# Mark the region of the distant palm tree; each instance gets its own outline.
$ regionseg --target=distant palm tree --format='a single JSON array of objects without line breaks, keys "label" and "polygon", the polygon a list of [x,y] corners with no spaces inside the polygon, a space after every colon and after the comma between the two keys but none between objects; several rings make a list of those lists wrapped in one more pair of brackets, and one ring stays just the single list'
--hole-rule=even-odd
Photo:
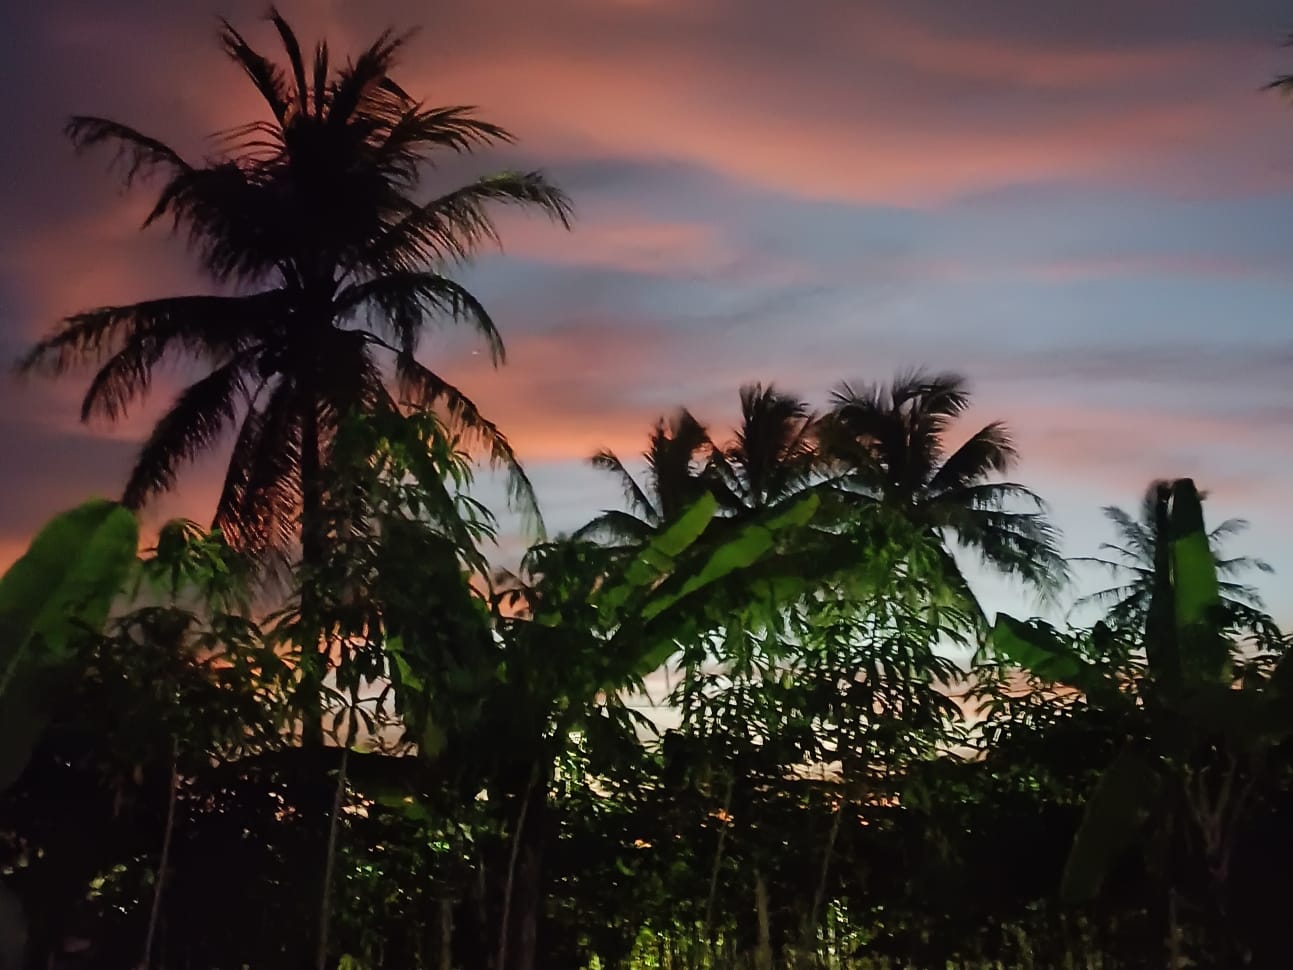
[{"label": "distant palm tree", "polygon": [[648,439],[648,446],[643,455],[646,467],[646,481],[641,485],[616,454],[609,450],[601,450],[590,459],[592,466],[615,476],[621,484],[629,511],[607,510],[576,532],[578,538],[601,538],[637,545],[671,521],[706,490],[702,474],[713,448],[706,428],[686,409],[680,409],[669,419],[658,419]]},{"label": "distant palm tree", "polygon": [[815,436],[817,417],[806,402],[794,395],[778,391],[773,385],[751,384],[740,389],[741,416],[732,440],[723,447],[714,450],[709,470],[716,496],[731,514],[768,509],[795,495],[814,482],[820,467]]},{"label": "distant palm tree", "polygon": [[983,426],[949,454],[948,437],[954,422],[970,406],[968,383],[957,374],[928,374],[918,371],[899,376],[888,385],[840,385],[832,394],[832,409],[820,426],[823,453],[837,472],[836,487],[895,512],[938,550],[946,580],[968,595],[969,589],[949,550],[949,540],[976,552],[986,565],[1047,592],[1055,589],[1067,575],[1065,564],[1057,548],[1057,532],[1048,522],[1043,501],[1029,489],[1014,482],[995,480],[1013,467],[1018,456],[1007,428],[999,421]]},{"label": "distant palm tree", "polygon": [[[1113,524],[1119,538],[1114,543],[1102,543],[1099,548],[1110,557],[1081,557],[1074,561],[1094,563],[1127,581],[1080,598],[1074,606],[1097,605],[1106,608],[1106,622],[1133,630],[1144,625],[1154,590],[1157,554],[1163,538],[1158,509],[1171,487],[1171,482],[1155,481],[1148,486],[1135,516],[1117,506],[1106,506],[1101,510]],[[1254,570],[1270,574],[1274,570],[1267,562],[1255,558],[1222,556],[1221,545],[1225,540],[1245,530],[1249,525],[1244,519],[1230,518],[1208,533],[1219,577],[1232,577]],[[1223,602],[1232,607],[1260,610],[1265,606],[1254,587],[1225,578],[1219,582]]]},{"label": "distant palm tree", "polygon": [[145,441],[124,491],[124,501],[135,508],[174,485],[179,468],[238,427],[214,522],[232,543],[254,553],[289,544],[299,533],[306,560],[319,557],[323,498],[332,437],[343,415],[352,411],[434,407],[487,447],[492,460],[510,471],[513,499],[533,510],[533,493],[505,437],[462,392],[417,360],[421,339],[437,318],[466,323],[484,337],[496,365],[504,360],[503,340],[477,298],[441,271],[497,237],[488,206],[501,202],[535,208],[568,225],[568,199],[539,172],[493,174],[424,201],[418,196],[424,169],[438,152],[466,153],[513,138],[464,107],[424,107],[390,78],[404,39],[385,32],[357,58],[334,70],[326,43],[319,43],[308,66],[291,26],[270,11],[287,58],[284,66],[263,57],[225,22],[221,43],[267,103],[270,116],[221,133],[217,157],[193,165],[171,147],[121,123],[94,117],[73,117],[66,129],[78,149],[104,144],[116,147],[127,186],[138,177],[160,175],[162,188],[145,225],[168,220],[187,237],[214,282],[233,286],[234,294],[179,296],[90,310],[68,318],[24,358],[20,368],[60,374],[77,364],[99,366],[82,404],[82,418],[119,418],[149,390],[154,367],[166,359],[194,359],[206,373],[182,392]]}]

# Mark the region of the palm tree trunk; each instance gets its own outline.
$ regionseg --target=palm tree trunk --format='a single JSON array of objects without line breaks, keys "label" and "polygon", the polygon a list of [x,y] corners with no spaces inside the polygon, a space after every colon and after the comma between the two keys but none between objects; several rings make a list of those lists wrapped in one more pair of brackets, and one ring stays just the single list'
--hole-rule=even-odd
[{"label": "palm tree trunk", "polygon": [[[302,494],[301,526],[302,560],[307,578],[302,590],[301,608],[303,616],[308,618],[317,612],[318,597],[310,571],[319,567],[324,559],[322,472],[319,451],[319,434],[318,415],[314,395],[307,389],[307,401],[302,417],[300,470]],[[313,648],[316,654],[306,657],[307,645],[302,644],[302,745],[308,749],[319,750],[323,744],[323,708],[322,689],[327,663],[327,639],[321,636]]]}]

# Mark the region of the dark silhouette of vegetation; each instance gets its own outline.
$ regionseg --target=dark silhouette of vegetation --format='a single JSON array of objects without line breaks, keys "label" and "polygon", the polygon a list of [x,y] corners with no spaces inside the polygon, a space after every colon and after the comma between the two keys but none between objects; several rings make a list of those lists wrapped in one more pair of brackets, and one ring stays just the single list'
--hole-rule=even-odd
[{"label": "dark silhouette of vegetation", "polygon": [[653,533],[677,517],[706,490],[702,474],[714,447],[705,428],[687,409],[680,409],[673,417],[658,419],[650,435],[647,448],[643,455],[647,476],[645,487],[639,483],[617,455],[607,449],[599,452],[590,459],[592,466],[615,476],[621,485],[629,511],[610,510],[597,517],[577,534],[582,537],[599,536],[618,538],[628,542],[643,542]]},{"label": "dark silhouette of vegetation", "polygon": [[[1100,544],[1101,557],[1081,557],[1074,561],[1096,563],[1122,581],[1118,585],[1097,591],[1079,599],[1078,606],[1099,606],[1109,622],[1134,628],[1143,624],[1153,595],[1155,571],[1159,547],[1166,539],[1160,531],[1157,511],[1164,491],[1170,489],[1170,483],[1158,481],[1147,487],[1136,518],[1117,506],[1107,506],[1102,511],[1115,527],[1118,536],[1115,542]],[[1232,518],[1222,522],[1207,534],[1221,580],[1219,584],[1223,600],[1233,608],[1249,608],[1260,611],[1264,606],[1254,587],[1232,580],[1248,571],[1272,572],[1270,565],[1263,560],[1250,557],[1223,557],[1221,548],[1222,542],[1247,529],[1248,523],[1242,519]]]},{"label": "dark silhouette of vegetation", "polygon": [[[1021,484],[992,480],[1014,468],[1018,456],[1008,429],[1001,421],[985,425],[950,452],[947,439],[954,420],[968,409],[971,399],[965,379],[955,374],[928,375],[918,371],[898,377],[889,386],[842,384],[833,394],[833,409],[826,429],[827,455],[842,466],[845,486],[907,520],[920,531],[955,541],[976,553],[990,567],[1019,578],[1044,591],[1057,589],[1068,572],[1057,548],[1057,535],[1046,517],[1043,500]],[[965,586],[956,563],[948,555],[941,557],[948,582]],[[1023,503],[1024,511],[1011,507]]]},{"label": "dark silhouette of vegetation", "polygon": [[[508,137],[464,108],[426,109],[389,79],[402,40],[390,33],[337,71],[324,44],[307,64],[293,31],[274,13],[287,67],[264,60],[227,24],[221,40],[264,97],[273,117],[228,134],[223,156],[193,168],[163,144],[107,120],[75,119],[77,144],[116,143],[131,177],[160,173],[165,183],[150,221],[171,218],[230,296],[181,297],[75,315],[24,360],[28,368],[101,361],[83,411],[115,417],[144,393],[163,358],[189,355],[208,369],[155,427],[119,503],[94,500],[51,521],[0,581],[0,967],[517,970],[811,970],[1286,968],[1293,957],[1285,926],[1293,864],[1293,670],[1288,641],[1249,589],[1225,578],[1260,561],[1222,558],[1216,546],[1239,522],[1206,530],[1201,494],[1189,478],[1151,484],[1139,521],[1110,508],[1131,582],[1090,600],[1111,610],[1089,629],[983,615],[953,550],[1053,597],[1071,591],[1057,536],[1036,493],[1009,478],[1018,457],[1007,427],[993,421],[952,446],[971,399],[961,376],[910,372],[887,384],[839,385],[823,412],[770,383],[745,386],[731,436],[718,439],[687,409],[655,423],[638,470],[607,450],[591,460],[623,485],[626,509],[605,511],[572,535],[536,542],[510,572],[485,554],[499,523],[471,493],[478,459],[507,469],[522,500],[529,491],[503,434],[415,357],[419,335],[437,315],[475,325],[502,358],[496,329],[476,300],[440,272],[494,236],[488,205],[513,201],[567,219],[567,200],[538,174],[494,176],[425,203],[414,200],[429,153],[470,150]],[[238,426],[214,528],[173,521],[139,554],[137,505],[174,484],[178,466]],[[261,558],[275,548],[287,558],[286,583],[268,583]]]},{"label": "dark silhouette of vegetation", "polygon": [[464,323],[482,335],[496,364],[504,360],[503,339],[482,304],[441,270],[498,238],[490,208],[503,203],[535,208],[566,224],[571,210],[567,198],[539,172],[494,174],[423,201],[419,198],[425,168],[441,153],[469,153],[513,138],[466,107],[428,107],[405,92],[392,77],[405,38],[386,32],[356,58],[337,67],[323,42],[308,64],[290,24],[272,14],[288,62],[280,66],[258,52],[226,22],[220,43],[262,96],[270,115],[218,135],[218,155],[195,165],[155,138],[115,121],[80,115],[66,129],[77,148],[114,147],[128,186],[138,178],[160,177],[162,188],[144,225],[169,221],[185,238],[214,282],[233,285],[238,293],[165,298],[77,313],[30,351],[21,366],[59,373],[88,362],[100,365],[82,404],[82,418],[119,418],[150,389],[153,369],[166,358],[194,358],[209,372],[182,392],[143,445],[122,497],[132,509],[174,485],[180,466],[238,428],[214,522],[234,546],[255,553],[286,545],[303,525],[307,558],[317,559],[325,472],[338,422],[348,413],[440,406],[459,429],[483,440],[492,458],[510,471],[514,496],[533,512],[533,493],[505,438],[463,393],[418,360],[424,333],[441,321]]}]

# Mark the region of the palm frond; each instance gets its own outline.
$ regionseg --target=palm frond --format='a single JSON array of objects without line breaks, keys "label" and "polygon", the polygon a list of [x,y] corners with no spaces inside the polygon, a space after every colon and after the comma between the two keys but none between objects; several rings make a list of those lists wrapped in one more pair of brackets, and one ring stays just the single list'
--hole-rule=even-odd
[{"label": "palm frond", "polygon": [[1152,575],[1152,570],[1147,569],[1140,565],[1141,560],[1132,552],[1123,547],[1103,542],[1099,548],[1103,551],[1114,553],[1122,558],[1121,562],[1100,557],[1073,557],[1071,561],[1099,565],[1112,573],[1133,574],[1144,577]]},{"label": "palm frond", "polygon": [[243,351],[251,342],[252,334],[276,320],[282,306],[278,293],[269,293],[243,297],[206,296],[171,298],[127,306],[98,308],[66,319],[50,337],[39,343],[17,363],[21,372],[41,370],[58,375],[77,365],[102,362],[83,399],[81,417],[84,421],[100,415],[113,421],[125,414],[130,403],[148,394],[153,368],[176,350],[193,359],[218,364]]},{"label": "palm frond", "polygon": [[289,381],[279,380],[262,409],[250,408],[243,422],[233,448],[213,523],[233,546],[258,559],[270,551],[288,548],[294,537],[300,506],[300,439],[302,416],[298,391]]},{"label": "palm frond", "polygon": [[268,16],[279,34],[294,80],[297,106],[302,115],[309,115],[309,90],[306,78],[306,69],[299,41],[290,25],[280,14],[276,7],[271,5]]},{"label": "palm frond", "polygon": [[1235,536],[1249,528],[1251,522],[1242,518],[1230,518],[1220,523],[1208,533],[1209,541],[1214,542]]},{"label": "palm frond", "polygon": [[1067,562],[1060,552],[1060,534],[1043,514],[975,509],[965,509],[961,514],[950,518],[943,525],[959,543],[977,553],[985,564],[1008,576],[1019,578],[1047,596],[1054,596],[1068,581],[1070,576]]},{"label": "palm frond", "polygon": [[1091,605],[1098,605],[1103,606],[1111,601],[1120,602],[1144,596],[1147,588],[1143,579],[1123,585],[1110,587],[1080,596],[1074,601],[1074,605],[1080,607]]},{"label": "palm frond", "polygon": [[416,354],[420,336],[430,318],[437,316],[471,324],[486,340],[493,364],[500,365],[506,361],[502,338],[485,307],[462,285],[437,273],[428,271],[401,271],[347,286],[336,296],[334,303],[339,319],[345,320],[368,308],[377,312],[368,319],[375,330],[391,332],[403,353]]},{"label": "palm frond", "polygon": [[[280,125],[286,121],[291,106],[289,90],[282,70],[270,60],[252,48],[242,36],[227,20],[221,19],[220,40],[226,54],[241,67],[263,98]],[[282,19],[272,12],[270,17],[278,23]]]},{"label": "palm frond", "polygon": [[573,212],[569,199],[540,172],[503,173],[483,178],[412,209],[363,252],[361,263],[354,267],[376,275],[467,259],[484,245],[498,244],[499,237],[488,207],[494,204],[511,204],[536,207],[568,229]]},{"label": "palm frond", "polygon": [[158,169],[168,169],[174,175],[192,171],[188,163],[171,147],[124,124],[93,116],[73,116],[67,123],[64,130],[78,152],[103,144],[116,144],[117,152],[114,162],[125,165],[124,183],[129,187],[137,177],[150,175]]},{"label": "palm frond", "polygon": [[139,345],[140,353],[145,353],[144,343],[163,354],[176,342],[188,353],[216,356],[224,356],[243,347],[250,336],[279,317],[284,305],[280,293],[274,291],[250,296],[195,296],[158,299],[129,305],[102,307],[69,316],[16,363],[20,372],[44,371],[57,376],[72,368],[102,361],[133,342]]},{"label": "palm frond", "polygon": [[1254,586],[1222,580],[1218,585],[1224,602],[1240,604],[1258,609],[1265,609],[1264,601],[1258,590]]},{"label": "palm frond", "polygon": [[312,101],[313,115],[316,120],[321,119],[324,114],[327,95],[328,79],[330,68],[329,48],[326,41],[319,41],[316,46],[313,64],[313,94]]},{"label": "palm frond", "polygon": [[179,465],[192,459],[220,436],[235,421],[239,404],[245,404],[248,398],[245,369],[251,361],[240,356],[218,368],[183,391],[170,409],[156,424],[140,451],[123,494],[122,503],[132,509],[139,509],[149,497],[173,486]]},{"label": "palm frond", "polygon": [[680,409],[667,419],[659,418],[651,433],[643,456],[646,461],[655,498],[655,506],[660,522],[670,520],[697,499],[706,487],[702,476],[705,463],[715,448],[705,427],[686,408]]},{"label": "palm frond", "polygon": [[618,457],[610,450],[604,449],[594,454],[589,460],[592,467],[615,476],[622,488],[626,502],[634,509],[654,521],[658,521],[660,517],[659,511]]},{"label": "palm frond", "polygon": [[514,143],[514,136],[503,127],[476,117],[472,106],[444,106],[432,108],[423,108],[419,106],[405,111],[389,129],[378,153],[388,158],[405,157],[413,153],[420,157],[425,157],[427,149],[442,149],[464,154],[485,146]]},{"label": "palm frond", "polygon": [[1018,454],[1009,431],[1002,422],[992,422],[976,432],[954,452],[944,460],[929,482],[929,489],[936,492],[975,484],[994,474],[1003,474],[1010,470],[1017,458]]},{"label": "palm frond", "polygon": [[284,238],[289,238],[293,227],[283,223],[283,215],[275,216],[268,190],[251,179],[246,171],[234,161],[228,161],[179,173],[166,183],[145,220],[145,227],[169,217],[174,233],[186,229],[188,243],[198,255],[204,267],[217,282],[237,280],[254,283],[262,280],[279,270],[292,253]]},{"label": "palm frond", "polygon": [[379,118],[399,112],[409,101],[398,88],[383,84],[394,65],[397,53],[413,35],[413,30],[399,35],[387,29],[353,61],[340,71],[333,88],[327,123],[333,127],[345,127],[359,111]]},{"label": "palm frond", "polygon": [[579,540],[597,541],[608,540],[624,543],[631,546],[637,546],[648,541],[656,528],[656,524],[623,511],[615,510],[606,510],[573,533],[572,538]]},{"label": "palm frond", "polygon": [[400,354],[396,362],[396,374],[400,392],[406,403],[416,408],[442,408],[447,417],[450,429],[464,434],[467,444],[478,443],[486,447],[491,465],[506,471],[509,501],[536,531],[542,532],[542,520],[533,486],[506,438],[496,425],[486,419],[471,400],[458,389],[411,356]]},{"label": "palm frond", "polygon": [[1107,506],[1102,509],[1105,516],[1114,524],[1116,532],[1132,557],[1144,562],[1153,562],[1158,541],[1154,515],[1154,507],[1151,501],[1149,508],[1149,518],[1136,519],[1120,508],[1113,506]]},{"label": "palm frond", "polygon": [[1217,559],[1215,564],[1219,573],[1223,575],[1232,575],[1253,570],[1267,574],[1274,574],[1275,570],[1271,563],[1259,558],[1243,556]]},{"label": "palm frond", "polygon": [[741,419],[732,441],[723,451],[726,467],[730,475],[729,486],[739,489],[742,506],[760,508],[774,503],[807,485],[817,467],[813,429],[817,420],[806,402],[797,396],[779,391],[774,385],[750,384],[740,389]]},{"label": "palm frond", "polygon": [[941,510],[962,508],[974,510],[997,511],[1008,509],[1012,504],[1026,507],[1037,513],[1048,513],[1048,505],[1042,497],[1021,483],[1006,481],[990,481],[956,488],[925,496],[920,506],[924,511],[936,513]]}]

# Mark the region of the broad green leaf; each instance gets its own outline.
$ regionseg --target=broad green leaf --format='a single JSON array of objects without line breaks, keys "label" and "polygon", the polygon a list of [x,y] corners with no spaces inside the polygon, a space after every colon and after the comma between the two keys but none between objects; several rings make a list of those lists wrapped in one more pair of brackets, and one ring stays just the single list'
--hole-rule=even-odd
[{"label": "broad green leaf", "polygon": [[672,560],[694,544],[706,530],[717,511],[717,499],[710,493],[706,492],[680,515],[676,521],[658,535],[653,538],[647,547]]},{"label": "broad green leaf", "polygon": [[50,715],[57,694],[72,672],[67,669],[79,631],[102,627],[136,560],[138,529],[134,515],[117,503],[95,500],[54,518],[36,535],[27,551],[0,580],[0,740],[0,790],[13,783],[21,772]]},{"label": "broad green leaf", "polygon": [[992,644],[998,653],[1011,662],[1045,680],[1076,686],[1083,677],[1085,664],[1069,644],[1065,643],[1051,626],[1041,621],[1022,622],[1006,614],[999,613],[991,635]]},{"label": "broad green leaf", "polygon": [[705,493],[673,522],[646,545],[626,570],[622,578],[605,589],[599,598],[599,605],[612,613],[621,608],[635,591],[651,584],[671,570],[677,557],[695,543],[709,526],[717,511],[717,500],[711,493]]},{"label": "broad green leaf", "polygon": [[788,529],[802,526],[812,519],[821,500],[814,494],[805,497],[763,523],[753,523],[744,527],[734,538],[724,543],[712,552],[699,572],[687,580],[676,595],[660,602],[651,604],[643,613],[648,619],[657,614],[673,602],[714,583],[738,570],[748,568],[763,558],[774,546],[779,533]]},{"label": "broad green leaf", "polygon": [[1182,668],[1199,678],[1211,680],[1228,679],[1228,648],[1212,619],[1221,602],[1216,566],[1205,529],[1200,498],[1192,479],[1180,479],[1173,483],[1171,515],[1169,520],[1174,612]]},{"label": "broad green leaf", "polygon": [[1160,787],[1160,779],[1155,765],[1130,745],[1122,750],[1101,776],[1089,800],[1064,869],[1060,893],[1066,902],[1081,903],[1095,898],[1100,892],[1105,876],[1117,857],[1137,842],[1143,825],[1151,812]]},{"label": "broad green leaf", "polygon": [[1192,479],[1180,479],[1173,484],[1173,501],[1170,520],[1172,559],[1177,626],[1181,629],[1207,620],[1211,611],[1221,603],[1216,567],[1205,530],[1200,498]]},{"label": "broad green leaf", "polygon": [[55,656],[66,649],[69,637],[79,626],[101,627],[134,562],[139,538],[135,517],[121,505],[97,499],[54,518],[36,535],[26,553],[0,578],[0,621],[8,637],[0,646],[0,697],[23,658],[38,638],[43,650]]},{"label": "broad green leaf", "polygon": [[[816,495],[809,495],[761,523],[748,525],[711,552],[698,572],[687,578],[676,592],[655,594],[642,607],[636,620],[641,621],[620,628],[612,640],[612,649],[628,641],[635,656],[629,667],[636,676],[644,676],[657,669],[678,649],[678,642],[693,634],[696,620],[684,610],[667,613],[688,596],[736,572],[759,563],[774,546],[780,532],[806,524],[816,512],[820,501]],[[788,598],[804,589],[804,582],[798,577],[775,577],[758,579],[751,587],[751,593],[770,608],[778,593]],[[643,633],[641,623],[649,623],[651,634],[644,640],[639,640]]]}]

